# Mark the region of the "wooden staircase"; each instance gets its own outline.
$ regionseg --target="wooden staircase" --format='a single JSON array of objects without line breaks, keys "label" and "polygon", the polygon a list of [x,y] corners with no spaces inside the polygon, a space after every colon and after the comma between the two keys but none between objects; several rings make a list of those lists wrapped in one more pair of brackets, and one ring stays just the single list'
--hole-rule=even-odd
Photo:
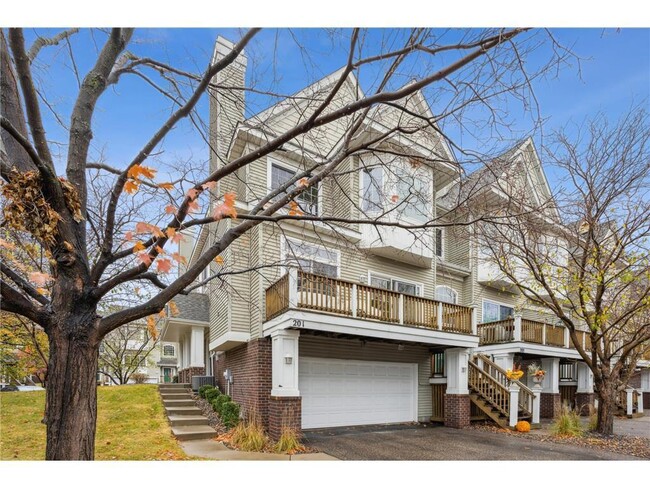
[{"label": "wooden staircase", "polygon": [[494,363],[486,356],[478,354],[469,360],[469,376],[470,401],[489,418],[501,427],[508,428],[510,416],[510,395],[509,386],[512,382],[520,387],[518,407],[518,420],[532,420],[532,404],[534,396],[533,392],[520,381],[511,381],[507,379],[506,371]]}]

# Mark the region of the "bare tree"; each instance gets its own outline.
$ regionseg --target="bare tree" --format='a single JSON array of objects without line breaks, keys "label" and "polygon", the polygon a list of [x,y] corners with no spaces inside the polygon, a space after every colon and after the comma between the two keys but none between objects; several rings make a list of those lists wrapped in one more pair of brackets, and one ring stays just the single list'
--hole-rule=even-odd
[{"label": "bare tree", "polygon": [[[595,391],[599,400],[597,432],[612,435],[616,393],[625,387],[639,357],[646,353],[650,339],[650,256],[649,252],[650,220],[650,133],[647,113],[643,107],[635,107],[613,126],[601,114],[582,127],[574,137],[563,131],[556,133],[545,154],[566,180],[553,199],[532,210],[530,188],[520,182],[525,172],[511,171],[500,188],[509,195],[508,207],[522,209],[497,222],[477,224],[476,233],[484,254],[516,287],[527,300],[552,312],[569,330],[572,343],[594,375]],[[580,330],[587,330],[589,339],[583,347]]]},{"label": "bare tree", "polygon": [[151,353],[158,347],[159,343],[156,336],[151,336],[146,323],[131,323],[112,331],[103,338],[99,351],[99,372],[104,374],[110,378],[114,384],[127,384],[132,376],[142,368],[148,366],[151,361]]},{"label": "bare tree", "polygon": [[[92,67],[84,76],[78,73],[72,49],[69,54],[80,86],[69,118],[57,112],[34,80],[39,51],[83,34],[68,32],[26,48],[22,29],[8,29],[8,51],[2,43],[3,78],[10,84],[1,119],[3,145],[1,173],[4,182],[4,225],[13,232],[30,234],[46,249],[46,263],[38,273],[24,276],[17,270],[2,269],[2,310],[20,314],[44,327],[50,342],[49,382],[47,392],[47,459],[93,459],[94,453],[98,351],[102,339],[125,324],[160,312],[176,294],[187,293],[202,271],[233,243],[260,223],[299,220],[334,226],[366,221],[376,225],[401,225],[415,232],[440,225],[434,218],[413,226],[398,223],[384,215],[369,217],[362,209],[359,218],[329,215],[310,216],[296,203],[299,196],[320,183],[336,185],[350,157],[363,151],[386,155],[386,141],[392,136],[421,134],[426,138],[438,137],[445,142],[430,157],[432,161],[445,161],[459,172],[452,149],[463,152],[461,146],[440,134],[439,124],[447,120],[466,120],[473,106],[486,112],[484,124],[497,129],[502,113],[493,107],[503,98],[531,101],[531,80],[562,64],[568,55],[547,32],[519,28],[436,32],[429,29],[389,32],[380,46],[367,41],[368,32],[358,29],[328,32],[332,44],[347,44],[347,61],[328,90],[309,94],[309,102],[301,118],[280,131],[268,129],[260,146],[210,168],[206,176],[204,163],[188,160],[187,171],[168,182],[154,182],[156,169],[146,164],[162,165],[155,152],[174,128],[185,122],[200,135],[211,150],[230,143],[209,132],[196,106],[203,96],[240,98],[243,90],[275,100],[284,95],[269,89],[230,86],[213,82],[220,73],[228,69],[246,47],[253,50],[258,28],[245,31],[230,53],[212,61],[201,73],[192,73],[127,50],[134,30],[94,31],[95,39],[104,38]],[[92,155],[93,117],[99,97],[126,76],[135,76],[170,103],[171,111],[159,128],[127,164],[117,168]],[[236,176],[249,164],[290,143],[322,142],[324,133],[343,121],[344,128],[334,148],[319,144],[313,163],[274,190],[255,188],[255,203],[245,212],[234,212],[234,194],[219,194],[217,184]],[[181,233],[224,219],[231,219],[233,225],[177,276],[169,273],[173,260],[182,261],[172,250]],[[42,110],[52,110],[67,136],[63,157],[55,158],[47,134]],[[375,82],[352,101],[337,98],[352,74],[371,72]],[[413,112],[407,100],[426,90],[440,109],[426,117]],[[134,289],[149,290],[142,300],[115,312],[103,313],[105,302],[134,296]],[[389,109],[400,116],[380,134],[368,129],[367,121]],[[543,47],[549,56],[536,70],[526,71],[526,58]],[[313,54],[303,47],[305,65],[313,63]],[[206,217],[191,216],[203,206]],[[289,213],[276,213],[285,206],[293,208]],[[288,104],[297,101],[297,95],[286,98]],[[377,164],[391,165],[389,158]],[[65,169],[59,174],[57,164]]]}]

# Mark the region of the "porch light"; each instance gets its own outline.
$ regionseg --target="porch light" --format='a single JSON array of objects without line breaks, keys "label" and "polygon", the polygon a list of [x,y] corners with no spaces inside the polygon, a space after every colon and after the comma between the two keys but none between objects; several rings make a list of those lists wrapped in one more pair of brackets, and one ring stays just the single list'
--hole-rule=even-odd
[{"label": "porch light", "polygon": [[291,355],[287,354],[286,356],[285,354],[284,360],[285,364],[289,365],[293,363],[292,362],[293,359]]}]

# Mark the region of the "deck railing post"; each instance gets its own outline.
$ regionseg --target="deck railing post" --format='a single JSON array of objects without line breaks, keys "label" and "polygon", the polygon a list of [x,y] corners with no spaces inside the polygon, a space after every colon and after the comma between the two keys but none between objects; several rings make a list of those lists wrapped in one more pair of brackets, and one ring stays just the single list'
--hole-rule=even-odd
[{"label": "deck railing post", "polygon": [[442,302],[438,302],[437,309],[437,326],[438,330],[442,330],[443,328],[443,307]]},{"label": "deck railing post", "polygon": [[515,314],[514,317],[514,327],[513,340],[516,342],[520,342],[522,339],[522,318],[521,314]]},{"label": "deck railing post", "polygon": [[640,388],[636,390],[638,395],[637,413],[642,414],[644,411],[643,395],[644,389]]},{"label": "deck railing post", "polygon": [[546,345],[546,330],[547,324],[543,324],[542,327],[542,344],[545,345]]},{"label": "deck railing post", "polygon": [[517,384],[511,383],[509,387],[510,396],[509,411],[509,427],[515,427],[518,421],[519,400],[519,396],[520,388]]},{"label": "deck railing post", "polygon": [[632,388],[627,388],[626,390],[625,388],[626,396],[626,414],[629,418],[633,416],[633,395],[634,389]]},{"label": "deck railing post", "polygon": [[570,346],[570,333],[568,327],[565,326],[564,329],[564,346],[565,348],[569,348]]},{"label": "deck railing post", "polygon": [[474,335],[478,335],[477,311],[477,305],[473,303],[471,313],[471,333]]},{"label": "deck railing post", "polygon": [[295,268],[290,268],[288,271],[289,281],[288,285],[289,289],[289,308],[293,309],[297,308],[298,304],[298,270]]},{"label": "deck railing post", "polygon": [[356,284],[352,284],[351,297],[350,303],[351,307],[351,313],[352,317],[357,317],[357,309],[358,307],[357,302],[358,298],[357,293],[357,286]]},{"label": "deck railing post", "polygon": [[404,295],[400,293],[398,301],[398,316],[399,324],[403,324],[404,322]]},{"label": "deck railing post", "polygon": [[534,395],[533,399],[532,414],[532,424],[537,426],[540,422],[540,408],[542,387],[539,383],[532,386],[532,390]]}]

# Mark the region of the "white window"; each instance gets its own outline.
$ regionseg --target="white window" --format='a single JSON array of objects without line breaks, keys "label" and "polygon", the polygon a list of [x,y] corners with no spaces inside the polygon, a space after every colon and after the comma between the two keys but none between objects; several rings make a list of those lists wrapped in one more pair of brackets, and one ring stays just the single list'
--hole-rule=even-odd
[{"label": "white window", "polygon": [[458,296],[457,292],[453,288],[446,286],[436,286],[436,300],[447,303],[457,304]]},{"label": "white window", "polygon": [[303,271],[327,277],[337,278],[339,273],[339,258],[340,256],[338,252],[329,250],[321,246],[291,239],[284,240],[285,258],[288,265],[297,266]]},{"label": "white window", "polygon": [[[295,201],[303,212],[310,215],[318,215],[319,190],[319,186],[315,185],[308,188],[296,197]],[[280,164],[276,162],[272,162],[270,169],[270,191],[275,191],[295,176],[296,170]],[[291,192],[296,186],[296,182],[284,192]]]},{"label": "white window", "polygon": [[419,222],[426,222],[430,220],[432,201],[431,195],[430,180],[427,174],[421,170],[408,170],[399,166],[394,169],[394,194],[398,197],[395,205],[399,214],[404,217]]},{"label": "white window", "polygon": [[514,308],[509,306],[487,300],[483,300],[483,309],[482,322],[485,323],[503,320],[510,318],[514,316]]},{"label": "white window", "polygon": [[163,348],[163,355],[168,357],[172,357],[175,356],[175,349],[173,345],[164,345]]},{"label": "white window", "polygon": [[435,228],[435,253],[437,257],[443,258],[444,247],[444,242],[443,229],[439,228]]},{"label": "white window", "polygon": [[423,286],[419,284],[387,276],[371,273],[370,274],[370,285],[374,287],[390,290],[409,295],[422,296]]}]

